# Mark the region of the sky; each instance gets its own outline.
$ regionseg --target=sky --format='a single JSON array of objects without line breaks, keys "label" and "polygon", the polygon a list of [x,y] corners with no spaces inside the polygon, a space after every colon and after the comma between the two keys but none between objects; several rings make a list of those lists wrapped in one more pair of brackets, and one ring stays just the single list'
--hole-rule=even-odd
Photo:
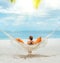
[{"label": "sky", "polygon": [[0,30],[9,31],[36,31],[47,30],[47,31],[56,29],[57,27],[57,31],[60,31],[60,0],[41,0],[41,2],[38,9],[35,9],[33,5],[33,0],[16,0],[16,2],[15,3],[11,3],[10,0],[0,0]]}]

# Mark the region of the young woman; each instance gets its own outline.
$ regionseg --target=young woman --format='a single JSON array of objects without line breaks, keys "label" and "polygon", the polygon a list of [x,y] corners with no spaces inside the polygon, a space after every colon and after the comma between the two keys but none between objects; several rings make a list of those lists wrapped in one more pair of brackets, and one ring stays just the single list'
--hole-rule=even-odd
[{"label": "young woman", "polygon": [[[41,42],[42,40],[41,36],[40,38],[39,36],[34,42],[33,40],[33,36],[29,36],[29,39],[27,43],[29,45],[33,45]],[[21,43],[24,43],[23,40],[19,39],[21,38],[16,38],[17,41]]]},{"label": "young woman", "polygon": [[29,36],[29,41],[26,43],[29,45],[33,45],[41,42],[42,41],[41,37],[37,38],[34,42],[33,40],[33,36]]}]

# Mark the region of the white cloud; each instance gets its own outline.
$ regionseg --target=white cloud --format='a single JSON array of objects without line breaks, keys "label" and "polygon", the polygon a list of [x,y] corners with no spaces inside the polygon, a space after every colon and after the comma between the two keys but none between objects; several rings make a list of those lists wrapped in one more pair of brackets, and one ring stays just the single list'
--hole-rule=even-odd
[{"label": "white cloud", "polygon": [[42,26],[40,25],[45,26],[49,23],[40,21],[38,22],[36,22],[36,24]]},{"label": "white cloud", "polygon": [[10,20],[11,18],[11,20],[16,18],[13,17],[11,16],[7,17],[0,18],[0,22],[4,22],[5,21],[6,22]]},{"label": "white cloud", "polygon": [[18,10],[24,13],[33,13],[34,11],[33,5],[32,4],[32,0],[17,0],[14,6],[12,7],[16,10]]},{"label": "white cloud", "polygon": [[2,6],[0,6],[0,9],[2,9]]},{"label": "white cloud", "polygon": [[4,26],[10,26],[12,24],[8,23],[11,21],[10,20],[16,19],[14,17],[10,16],[8,17],[0,18],[0,24],[2,24]]},{"label": "white cloud", "polygon": [[55,27],[56,26],[60,28],[60,21],[56,21],[55,23]]},{"label": "white cloud", "polygon": [[3,13],[12,13],[19,14],[23,14],[36,15],[40,15],[38,14],[42,15],[45,15],[46,14],[44,10],[41,10],[41,7],[39,11],[39,9],[35,10],[32,3],[32,0],[16,0],[16,1],[15,5],[11,5],[10,7],[5,9],[1,8],[0,7],[0,12]]},{"label": "white cloud", "polygon": [[44,3],[45,1],[44,5],[49,8],[54,9],[60,9],[60,0],[45,0]]},{"label": "white cloud", "polygon": [[33,3],[32,4],[33,0],[16,0],[16,3],[14,4],[10,4],[9,8],[7,8],[5,9],[0,6],[0,13],[9,13],[20,14],[25,15],[25,14],[37,16],[47,16],[48,14],[49,8],[50,10],[53,9],[60,9],[60,0],[42,0],[40,5],[38,9],[36,10],[35,8],[34,10]]},{"label": "white cloud", "polygon": [[54,28],[58,31],[60,31],[60,21],[56,21],[52,24],[54,24]]},{"label": "white cloud", "polygon": [[15,18],[15,20],[12,24],[12,26],[21,26],[19,25],[24,24],[24,18],[26,17],[22,16],[18,16],[16,20]]}]

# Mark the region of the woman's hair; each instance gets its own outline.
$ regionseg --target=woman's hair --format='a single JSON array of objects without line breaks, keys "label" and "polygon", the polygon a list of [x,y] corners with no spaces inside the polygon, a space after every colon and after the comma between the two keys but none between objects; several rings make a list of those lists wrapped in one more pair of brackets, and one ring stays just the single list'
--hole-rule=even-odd
[{"label": "woman's hair", "polygon": [[32,40],[33,40],[33,36],[29,36],[29,39]]}]

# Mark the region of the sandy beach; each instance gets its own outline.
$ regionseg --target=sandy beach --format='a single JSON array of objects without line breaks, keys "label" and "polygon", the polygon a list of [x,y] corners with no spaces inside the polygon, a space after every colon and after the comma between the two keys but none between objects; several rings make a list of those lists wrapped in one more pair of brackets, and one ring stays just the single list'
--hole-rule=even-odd
[{"label": "sandy beach", "polygon": [[0,40],[0,63],[38,63],[36,62],[41,63],[60,63],[60,38],[55,38],[57,39],[54,38],[50,38],[52,39],[48,39],[47,45],[45,47],[39,48],[35,51],[34,50],[31,56],[31,57],[27,55],[27,52],[21,48],[19,47],[15,47],[15,45],[11,43],[11,40]]}]

